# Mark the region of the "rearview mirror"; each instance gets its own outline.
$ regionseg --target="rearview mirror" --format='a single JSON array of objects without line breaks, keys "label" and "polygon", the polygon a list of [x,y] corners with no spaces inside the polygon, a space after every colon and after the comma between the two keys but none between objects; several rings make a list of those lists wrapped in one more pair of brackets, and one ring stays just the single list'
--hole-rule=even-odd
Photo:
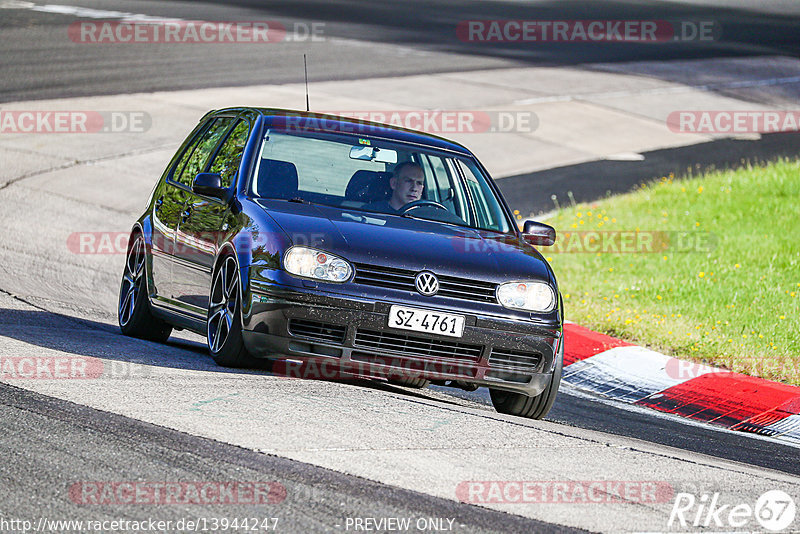
[{"label": "rearview mirror", "polygon": [[198,173],[192,183],[192,191],[195,193],[216,198],[223,200],[227,200],[228,190],[221,186],[221,177],[219,173]]},{"label": "rearview mirror", "polygon": [[523,233],[523,239],[527,242],[533,245],[546,246],[550,246],[554,244],[556,240],[556,232],[554,228],[546,224],[530,220],[524,222]]},{"label": "rearview mirror", "polygon": [[386,163],[393,164],[397,162],[397,151],[390,149],[385,149],[369,146],[353,146],[350,151],[350,158],[353,159],[372,161],[379,163]]}]

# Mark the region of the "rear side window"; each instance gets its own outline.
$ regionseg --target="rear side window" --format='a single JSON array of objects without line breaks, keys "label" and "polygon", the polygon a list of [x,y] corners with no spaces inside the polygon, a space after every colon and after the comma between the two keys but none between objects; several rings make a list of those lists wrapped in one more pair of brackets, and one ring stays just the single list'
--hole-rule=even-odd
[{"label": "rear side window", "polygon": [[217,153],[210,168],[209,172],[219,173],[221,177],[221,185],[226,188],[232,184],[240,165],[244,150],[245,145],[247,141],[250,129],[247,121],[240,120],[233,129],[230,134]]},{"label": "rear side window", "polygon": [[173,180],[189,187],[197,174],[204,171],[208,162],[209,158],[222,137],[234,119],[225,117],[214,119],[210,124],[202,135],[186,149],[179,162],[173,176]]}]

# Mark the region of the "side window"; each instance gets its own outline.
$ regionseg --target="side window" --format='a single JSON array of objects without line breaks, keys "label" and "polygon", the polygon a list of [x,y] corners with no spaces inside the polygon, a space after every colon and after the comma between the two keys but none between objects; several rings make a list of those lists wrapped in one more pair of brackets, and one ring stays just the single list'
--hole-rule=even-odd
[{"label": "side window", "polygon": [[210,156],[227,129],[233,120],[233,118],[219,118],[214,120],[211,124],[201,136],[198,141],[188,148],[182,156],[172,179],[178,182],[189,187],[197,173],[201,172],[205,169]]},{"label": "side window", "polygon": [[240,120],[230,134],[215,156],[209,172],[220,173],[222,186],[226,188],[231,185],[240,165],[245,145],[247,141],[250,129],[247,121]]},{"label": "side window", "polygon": [[471,164],[467,162],[459,162],[459,167],[463,173],[469,188],[470,195],[474,203],[479,225],[483,228],[506,232],[508,228],[506,221],[499,204],[487,202],[487,199],[492,199],[494,195],[486,181],[480,179],[482,176],[478,170]]}]

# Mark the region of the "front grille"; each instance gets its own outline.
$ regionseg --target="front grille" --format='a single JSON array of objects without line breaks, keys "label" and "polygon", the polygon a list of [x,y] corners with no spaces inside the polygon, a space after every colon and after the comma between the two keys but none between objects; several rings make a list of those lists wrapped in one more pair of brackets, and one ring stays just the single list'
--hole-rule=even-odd
[{"label": "front grille", "polygon": [[500,348],[493,348],[489,360],[489,367],[496,367],[512,368],[516,369],[534,371],[538,368],[543,356],[537,352],[529,352]]},{"label": "front grille", "polygon": [[339,344],[343,343],[346,335],[346,327],[342,326],[300,319],[290,319],[288,323],[288,329],[289,333],[297,337],[326,342],[338,343]]},{"label": "front grille", "polygon": [[414,356],[451,359],[467,361],[479,361],[483,346],[442,340],[428,339],[414,336],[361,329],[357,329],[353,346],[383,351],[400,353],[406,356]]},{"label": "front grille", "polygon": [[[353,282],[372,286],[416,292],[415,279],[417,272],[409,270],[365,264],[356,264],[356,273]],[[495,296],[496,284],[489,282],[478,281],[440,275],[436,274],[439,281],[439,289],[437,296],[482,302],[497,302]]]}]

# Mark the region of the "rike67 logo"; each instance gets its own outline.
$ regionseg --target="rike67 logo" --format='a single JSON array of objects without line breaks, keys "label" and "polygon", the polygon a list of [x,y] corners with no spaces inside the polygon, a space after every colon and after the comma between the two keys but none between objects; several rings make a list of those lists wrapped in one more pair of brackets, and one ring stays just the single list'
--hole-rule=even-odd
[{"label": "rike67 logo", "polygon": [[756,527],[756,523],[762,528],[771,532],[781,532],[793,526],[796,514],[796,505],[791,496],[780,490],[770,490],[761,495],[754,504],[724,502],[719,493],[703,493],[698,497],[690,493],[677,493],[667,526],[671,528],[740,528],[747,527],[748,529]]}]

